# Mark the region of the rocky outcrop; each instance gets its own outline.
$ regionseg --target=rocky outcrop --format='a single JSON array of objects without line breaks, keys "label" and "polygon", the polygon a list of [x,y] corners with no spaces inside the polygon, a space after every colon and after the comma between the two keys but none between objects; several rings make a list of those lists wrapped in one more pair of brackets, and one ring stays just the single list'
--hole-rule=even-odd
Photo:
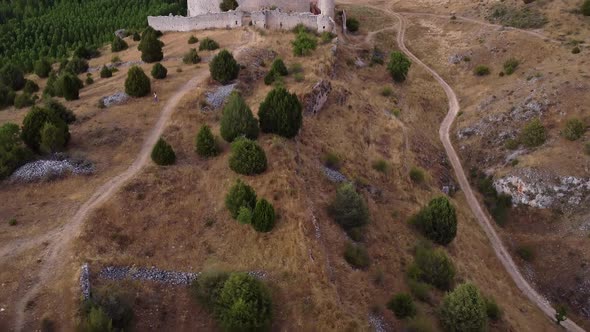
[{"label": "rocky outcrop", "polygon": [[329,95],[332,90],[332,86],[329,80],[321,80],[313,87],[312,91],[306,94],[303,98],[304,109],[305,113],[310,114],[317,114],[321,110],[328,99]]},{"label": "rocky outcrop", "polygon": [[538,208],[555,208],[565,210],[573,210],[579,207],[587,206],[590,202],[590,178],[583,178],[571,176],[560,176],[547,171],[529,168],[525,168],[517,170],[511,174],[495,180],[493,185],[499,193],[505,193],[511,195],[514,204],[520,204]]}]

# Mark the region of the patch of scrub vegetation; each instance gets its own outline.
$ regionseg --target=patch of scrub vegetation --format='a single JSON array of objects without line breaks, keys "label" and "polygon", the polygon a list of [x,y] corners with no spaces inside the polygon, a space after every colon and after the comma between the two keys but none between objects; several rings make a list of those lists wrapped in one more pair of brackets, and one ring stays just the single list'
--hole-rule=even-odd
[{"label": "patch of scrub vegetation", "polygon": [[372,31],[380,29],[386,26],[392,22],[391,18],[387,16],[385,12],[374,9],[373,8],[355,5],[345,5],[341,6],[346,12],[348,17],[352,17],[363,23],[363,30],[365,29],[369,31]]},{"label": "patch of scrub vegetation", "polygon": [[471,181],[476,184],[478,190],[483,196],[484,203],[492,216],[498,225],[502,226],[506,224],[510,210],[512,206],[512,199],[510,195],[506,194],[499,194],[493,185],[493,178],[484,174],[476,169],[471,169]]},{"label": "patch of scrub vegetation", "polygon": [[544,14],[534,9],[523,7],[517,8],[508,6],[504,4],[496,4],[492,8],[488,18],[491,22],[507,26],[524,29],[531,28],[542,28],[548,21]]},{"label": "patch of scrub vegetation", "polygon": [[455,238],[457,231],[457,220],[455,208],[445,196],[441,196],[433,199],[415,215],[411,218],[410,223],[416,227],[424,236],[440,245],[448,245]]}]

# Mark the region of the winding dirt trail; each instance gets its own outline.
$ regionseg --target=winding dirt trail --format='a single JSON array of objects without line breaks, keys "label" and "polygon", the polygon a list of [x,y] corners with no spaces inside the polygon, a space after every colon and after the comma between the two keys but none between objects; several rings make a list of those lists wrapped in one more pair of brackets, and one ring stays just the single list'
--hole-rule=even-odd
[{"label": "winding dirt trail", "polygon": [[[46,248],[43,261],[38,275],[31,286],[16,304],[16,309],[14,327],[14,331],[22,331],[25,323],[26,304],[37,295],[43,286],[52,278],[59,274],[60,269],[64,266],[65,257],[74,239],[80,235],[84,221],[98,207],[109,199],[125,184],[138,173],[148,163],[152,149],[164,131],[171,116],[181,100],[188,92],[197,88],[199,84],[205,81],[209,75],[208,70],[200,69],[196,76],[186,83],[165,103],[157,122],[146,138],[137,157],[127,169],[104,184],[83,204],[69,222],[52,233],[51,244]],[[253,31],[249,31],[244,36],[248,39],[233,50],[236,57],[249,44],[253,42],[255,37]],[[43,236],[20,243],[21,248],[29,248],[41,242],[47,236]]]},{"label": "winding dirt trail", "polygon": [[[519,289],[534,303],[552,320],[554,321],[556,311],[523,277],[508,251],[493,227],[492,223],[474,194],[458,156],[452,144],[450,137],[450,130],[457,115],[460,110],[460,106],[456,95],[454,91],[450,86],[440,75],[409,51],[405,44],[406,18],[398,13],[386,11],[397,18],[399,22],[398,28],[397,41],[399,47],[413,62],[418,64],[430,73],[441,86],[447,96],[448,100],[449,110],[440,127],[439,135],[449,159],[455,171],[456,176],[460,186],[473,213],[489,240],[498,258]],[[585,331],[574,322],[568,319],[561,324],[569,331]]]}]

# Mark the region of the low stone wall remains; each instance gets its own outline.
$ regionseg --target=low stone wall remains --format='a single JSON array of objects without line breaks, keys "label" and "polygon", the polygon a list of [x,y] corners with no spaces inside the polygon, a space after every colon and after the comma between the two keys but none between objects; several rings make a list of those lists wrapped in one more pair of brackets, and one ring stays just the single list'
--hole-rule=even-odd
[{"label": "low stone wall remains", "polygon": [[320,32],[328,31],[333,33],[335,26],[335,22],[330,17],[321,15],[315,15],[311,13],[288,13],[277,10],[270,10],[266,11],[251,12],[252,24],[254,26],[262,29],[291,30],[300,24],[312,30]]},{"label": "low stone wall remains", "polygon": [[233,11],[228,12],[203,14],[195,17],[175,16],[148,16],[148,25],[157,30],[164,31],[174,31],[183,32],[197,30],[212,29],[216,28],[220,29],[227,28],[237,28],[242,27],[243,12]]}]

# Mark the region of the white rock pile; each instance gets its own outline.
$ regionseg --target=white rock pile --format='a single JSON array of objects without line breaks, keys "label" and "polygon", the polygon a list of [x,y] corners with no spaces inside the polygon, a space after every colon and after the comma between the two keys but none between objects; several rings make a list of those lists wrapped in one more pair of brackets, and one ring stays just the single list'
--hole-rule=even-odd
[{"label": "white rock pile", "polygon": [[130,98],[126,93],[122,92],[118,92],[114,94],[109,96],[103,97],[101,100],[104,106],[108,108],[109,107],[114,105],[118,105],[124,103]]},{"label": "white rock pile", "polygon": [[84,263],[81,268],[80,279],[80,286],[82,295],[84,299],[89,299],[90,297],[90,275],[88,263]]},{"label": "white rock pile", "polygon": [[232,84],[226,85],[218,88],[214,91],[206,93],[206,100],[209,105],[211,105],[215,110],[221,107],[227,99],[231,93],[235,90],[236,84]]},{"label": "white rock pile", "polygon": [[323,171],[325,176],[332,182],[337,183],[347,182],[349,180],[343,174],[337,171],[327,167],[323,167]]},{"label": "white rock pile", "polygon": [[95,173],[95,168],[93,164],[88,161],[81,160],[65,159],[60,158],[49,160],[40,160],[28,163],[17,169],[10,177],[9,181],[13,183],[29,183],[43,181],[48,181],[63,177],[69,174],[82,175],[89,175]]}]

